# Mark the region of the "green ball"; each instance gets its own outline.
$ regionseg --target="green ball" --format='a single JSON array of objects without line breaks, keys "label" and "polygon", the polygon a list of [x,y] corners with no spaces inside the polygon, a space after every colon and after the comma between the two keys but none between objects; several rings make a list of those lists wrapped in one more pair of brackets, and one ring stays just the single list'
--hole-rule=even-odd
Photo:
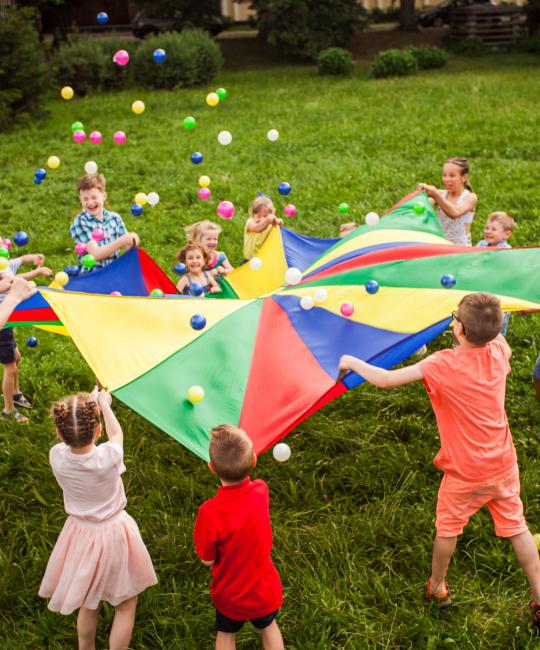
[{"label": "green ball", "polygon": [[4,247],[0,247],[0,257],[8,259],[10,255],[8,249]]},{"label": "green ball", "polygon": [[420,215],[424,213],[426,209],[425,207],[426,206],[421,203],[417,203],[413,205],[413,212],[418,215]]},{"label": "green ball", "polygon": [[218,95],[218,96],[220,100],[224,100],[227,98],[228,94],[225,88],[220,87],[215,90],[215,94]]},{"label": "green ball", "polygon": [[84,127],[83,123],[79,121],[75,121],[71,126],[71,131],[72,133],[78,130],[80,130],[84,131]]},{"label": "green ball", "polygon": [[164,296],[164,292],[160,289],[159,288],[155,288],[150,292],[150,296],[153,297],[162,297]]},{"label": "green ball", "polygon": [[188,129],[189,130],[194,129],[196,125],[196,120],[193,116],[189,116],[184,118],[183,123],[184,128]]},{"label": "green ball", "polygon": [[349,208],[350,209],[348,204],[343,202],[344,203],[340,203],[338,207],[339,213],[343,214],[347,214],[349,212]]},{"label": "green ball", "polygon": [[96,261],[95,257],[90,254],[87,254],[82,257],[81,262],[84,267],[88,269],[92,269],[95,265]]}]

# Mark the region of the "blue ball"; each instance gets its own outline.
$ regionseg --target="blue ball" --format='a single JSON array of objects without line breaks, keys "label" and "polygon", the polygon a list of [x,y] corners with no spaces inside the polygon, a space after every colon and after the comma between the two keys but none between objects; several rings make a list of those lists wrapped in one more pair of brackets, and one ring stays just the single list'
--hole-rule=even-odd
[{"label": "blue ball", "polygon": [[46,170],[43,168],[38,168],[35,173],[35,178],[40,179],[38,180],[43,180],[46,178],[47,174]]},{"label": "blue ball", "polygon": [[281,182],[278,186],[278,190],[279,194],[285,196],[291,193],[291,185],[287,182]]},{"label": "blue ball", "polygon": [[201,284],[195,282],[190,284],[189,291],[191,295],[196,297],[202,295],[204,291],[204,290]]},{"label": "blue ball", "polygon": [[38,344],[38,340],[36,337],[32,336],[27,339],[27,346],[31,348],[35,348]]},{"label": "blue ball", "polygon": [[75,265],[69,265],[64,268],[64,272],[70,277],[75,277],[79,274],[80,270],[79,266]]},{"label": "blue ball", "polygon": [[133,205],[132,203],[130,210],[132,215],[137,217],[142,215],[144,211],[143,206],[136,203],[134,203]]},{"label": "blue ball", "polygon": [[373,294],[377,293],[379,289],[379,285],[377,281],[373,280],[368,280],[365,285],[365,289],[368,294]]},{"label": "blue ball", "polygon": [[217,263],[218,265],[222,265],[225,261],[226,260],[226,256],[224,252],[220,252],[217,258]]},{"label": "blue ball", "polygon": [[453,288],[456,284],[456,278],[451,274],[447,274],[443,275],[440,282],[441,282],[442,287],[447,288]]},{"label": "blue ball", "polygon": [[97,22],[102,25],[107,23],[109,19],[109,17],[107,13],[102,11],[97,14]]},{"label": "blue ball", "polygon": [[34,184],[39,185],[41,185],[42,181],[42,179],[41,179],[36,176],[35,176],[33,180]]},{"label": "blue ball", "polygon": [[155,63],[160,64],[164,62],[166,58],[166,53],[164,49],[160,48],[157,48],[153,53],[153,59]]},{"label": "blue ball", "polygon": [[191,160],[193,164],[199,164],[203,161],[203,157],[202,153],[198,152],[193,152],[191,155]]},{"label": "blue ball", "polygon": [[13,237],[13,241],[18,247],[22,247],[28,244],[29,238],[26,232],[22,231],[19,231],[15,233]]},{"label": "blue ball", "polygon": [[200,314],[196,314],[191,317],[190,322],[191,327],[196,330],[202,330],[206,325],[206,320],[204,316]]},{"label": "blue ball", "polygon": [[173,268],[174,273],[179,274],[177,275],[182,275],[186,273],[187,269],[186,265],[184,263],[178,262]]}]

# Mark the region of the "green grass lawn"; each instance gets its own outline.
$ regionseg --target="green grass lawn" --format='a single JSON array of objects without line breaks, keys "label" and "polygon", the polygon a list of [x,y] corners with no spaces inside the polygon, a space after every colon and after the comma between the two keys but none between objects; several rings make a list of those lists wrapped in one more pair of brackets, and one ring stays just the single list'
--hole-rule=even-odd
[{"label": "green grass lawn", "polygon": [[[57,95],[48,102],[48,116],[0,136],[0,235],[9,236],[21,228],[31,235],[30,251],[43,251],[55,271],[75,261],[68,227],[79,206],[74,184],[91,158],[107,176],[109,203],[141,237],[144,248],[167,270],[184,241],[182,227],[193,221],[214,216],[217,199],[232,199],[238,210],[232,222],[223,222],[222,247],[237,264],[241,258],[242,230],[249,204],[259,190],[271,195],[279,206],[291,201],[299,212],[287,225],[308,235],[333,236],[344,219],[336,208],[343,200],[351,205],[350,219],[361,219],[368,210],[381,213],[422,181],[439,184],[441,164],[448,156],[465,155],[472,163],[471,182],[480,199],[472,240],[479,240],[486,216],[493,210],[507,210],[520,224],[511,241],[513,245],[540,244],[540,58],[516,55],[452,60],[446,69],[403,79],[369,81],[363,68],[350,80],[317,77],[315,67],[272,67],[223,73],[210,88],[160,93],[141,89],[64,101]],[[439,446],[435,420],[422,384],[384,392],[362,386],[334,402],[305,422],[287,438],[293,452],[289,463],[279,464],[265,453],[253,474],[270,483],[276,564],[283,581],[286,600],[279,620],[288,648],[302,650],[341,648],[536,648],[527,628],[527,584],[506,542],[495,538],[489,514],[480,512],[466,529],[448,575],[458,605],[444,618],[426,608],[421,598],[430,563],[436,497],[440,475],[431,462]],[[38,331],[39,346],[32,350],[23,345],[30,331],[20,330],[22,388],[36,402],[29,427],[0,424],[0,648],[12,650],[75,647],[75,618],[51,614],[37,594],[44,567],[65,518],[61,494],[48,465],[48,449],[55,441],[48,411],[51,402],[65,393],[92,388],[92,374],[69,339]],[[195,558],[191,535],[198,505],[215,492],[216,483],[203,461],[119,403],[116,410],[125,429],[128,509],[138,522],[161,581],[141,597],[132,648],[203,649],[213,647],[212,612],[208,591],[209,573]],[[515,352],[507,393],[507,408],[522,471],[522,493],[531,530],[540,531],[538,413],[529,375],[540,346],[539,317],[513,317],[508,338]],[[70,141],[70,124],[76,120],[104,133],[104,145],[76,145]],[[135,192],[158,191],[162,202],[137,220],[128,213]],[[33,173],[54,153],[63,163],[38,187],[32,183]],[[203,98],[219,84],[229,89],[229,100],[212,110]],[[197,199],[197,177],[209,174],[213,196],[208,204]],[[256,648],[257,634],[248,628],[240,634],[238,648]],[[287,179],[294,189],[286,201],[277,195],[277,183]],[[129,137],[124,147],[112,144],[112,132],[123,128]],[[231,146],[221,147],[215,138],[222,128],[232,132]],[[147,103],[144,115],[135,117],[129,107],[136,98]],[[199,126],[189,133],[181,126],[185,115],[195,115]],[[274,144],[265,138],[268,129],[277,127],[282,137]],[[194,167],[188,155],[199,149],[205,162]],[[105,623],[102,619],[98,648],[106,647]],[[450,344],[449,336],[442,336],[430,349]],[[110,621],[112,610],[106,606],[104,619]]]}]

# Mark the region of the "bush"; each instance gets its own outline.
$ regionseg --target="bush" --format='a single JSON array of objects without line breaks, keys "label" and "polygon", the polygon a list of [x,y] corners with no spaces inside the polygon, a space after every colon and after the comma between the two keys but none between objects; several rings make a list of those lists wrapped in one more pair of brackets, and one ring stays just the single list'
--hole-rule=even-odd
[{"label": "bush", "polygon": [[351,76],[355,64],[350,52],[341,48],[328,48],[320,52],[317,60],[319,73],[321,75],[346,76]]},{"label": "bush", "polygon": [[442,67],[448,62],[448,53],[443,49],[435,47],[410,47],[406,49],[413,55],[417,62],[419,69],[433,69]]},{"label": "bush", "polygon": [[414,55],[408,50],[391,49],[379,53],[372,62],[369,71],[371,77],[380,78],[392,76],[405,76],[413,74],[418,71],[418,64]]},{"label": "bush", "polygon": [[453,41],[450,47],[454,53],[466,56],[481,56],[487,53],[488,49],[484,42],[479,37],[472,37],[457,41]]},{"label": "bush", "polygon": [[540,54],[540,32],[536,32],[533,36],[525,36],[515,39],[512,49],[519,52],[527,52],[531,53]]},{"label": "bush", "polygon": [[[142,84],[156,88],[192,87],[206,84],[214,78],[223,63],[223,58],[220,48],[206,32],[196,29],[187,29],[179,33],[171,32],[147,38],[139,47],[136,54],[134,63],[136,80]],[[166,64],[158,65],[153,61],[152,54],[157,47],[165,49],[167,55]]]},{"label": "bush", "polygon": [[3,8],[0,20],[0,130],[7,128],[15,119],[17,115],[23,112],[35,112],[39,110],[42,97],[47,88],[49,78],[44,59],[44,55],[35,26],[33,10],[27,9]]}]

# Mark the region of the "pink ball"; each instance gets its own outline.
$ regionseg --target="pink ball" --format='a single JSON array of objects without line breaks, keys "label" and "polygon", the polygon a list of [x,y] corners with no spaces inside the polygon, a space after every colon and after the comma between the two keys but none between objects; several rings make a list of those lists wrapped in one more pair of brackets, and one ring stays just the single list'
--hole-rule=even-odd
[{"label": "pink ball", "polygon": [[123,144],[125,143],[127,138],[125,133],[122,131],[118,131],[114,133],[113,138],[115,143],[118,144]]},{"label": "pink ball", "polygon": [[346,302],[341,305],[340,310],[343,316],[349,317],[353,315],[355,310],[353,304],[349,302]]},{"label": "pink ball", "polygon": [[200,199],[204,200],[208,200],[209,199],[211,195],[211,191],[206,187],[200,187],[198,191],[198,195]]},{"label": "pink ball", "polygon": [[97,131],[92,131],[89,136],[89,139],[91,143],[96,144],[100,144],[102,141],[102,136],[101,132]]},{"label": "pink ball", "polygon": [[72,136],[73,140],[77,143],[81,143],[85,141],[86,137],[86,133],[82,130],[78,129],[79,130],[74,131]]},{"label": "pink ball", "polygon": [[10,250],[12,247],[12,243],[10,239],[5,238],[5,239],[2,240],[3,246],[8,250]]},{"label": "pink ball", "polygon": [[217,207],[216,211],[219,216],[224,219],[231,219],[235,212],[235,207],[232,202],[224,200],[220,202]]},{"label": "pink ball", "polygon": [[112,296],[122,296],[122,293],[118,291],[113,291],[109,294]]},{"label": "pink ball", "polygon": [[81,242],[77,242],[74,248],[75,252],[79,255],[85,255],[87,252],[87,247],[85,243]]},{"label": "pink ball", "polygon": [[296,215],[297,211],[296,207],[292,204],[287,204],[284,208],[284,213],[286,217],[293,217]]},{"label": "pink ball", "polygon": [[113,60],[116,64],[120,66],[124,66],[128,64],[130,59],[129,53],[125,50],[119,50],[113,55]]},{"label": "pink ball", "polygon": [[92,239],[97,242],[101,241],[105,238],[105,234],[103,229],[101,228],[97,228],[93,230],[92,235]]}]

